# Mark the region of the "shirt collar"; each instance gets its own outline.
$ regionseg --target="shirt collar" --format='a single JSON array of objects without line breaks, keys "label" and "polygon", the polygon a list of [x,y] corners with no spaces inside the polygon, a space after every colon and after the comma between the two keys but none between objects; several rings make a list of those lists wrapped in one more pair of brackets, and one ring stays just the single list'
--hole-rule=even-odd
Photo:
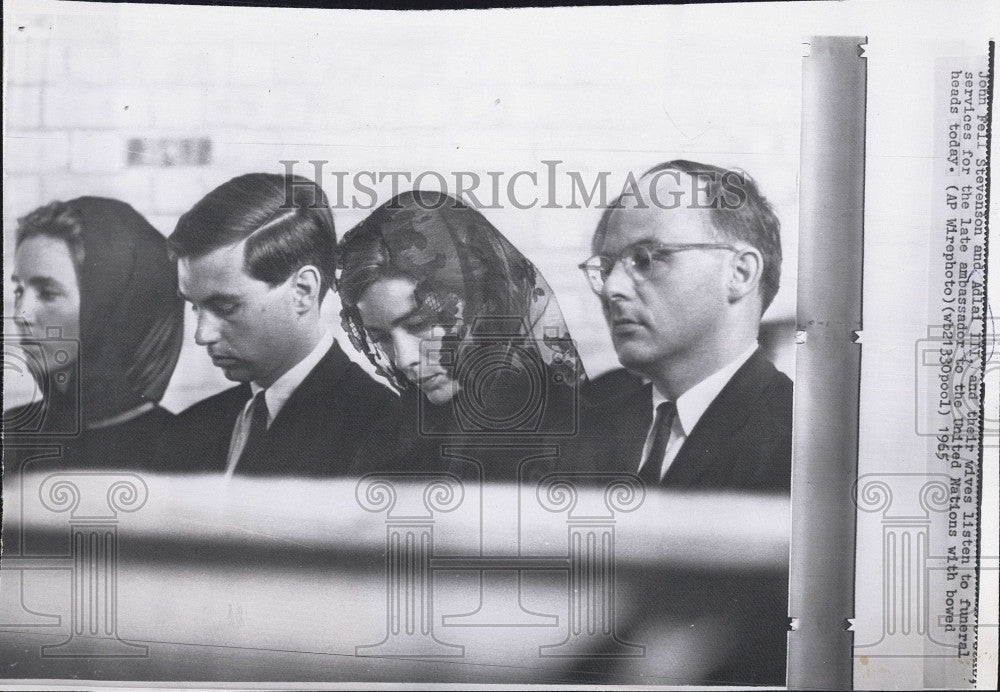
[{"label": "shirt collar", "polygon": [[[684,435],[689,436],[704,413],[733,376],[752,355],[759,345],[755,342],[748,349],[717,371],[683,393],[676,401],[677,413],[677,420],[680,424]],[[654,412],[660,404],[670,400],[661,394],[654,384],[652,390],[653,408]]]},{"label": "shirt collar", "polygon": [[268,424],[272,423],[284,405],[294,392],[329,350],[333,346],[334,338],[329,332],[324,332],[314,349],[305,357],[280,377],[269,387],[265,390],[255,382],[250,382],[254,397],[259,392],[264,390],[269,416]]}]

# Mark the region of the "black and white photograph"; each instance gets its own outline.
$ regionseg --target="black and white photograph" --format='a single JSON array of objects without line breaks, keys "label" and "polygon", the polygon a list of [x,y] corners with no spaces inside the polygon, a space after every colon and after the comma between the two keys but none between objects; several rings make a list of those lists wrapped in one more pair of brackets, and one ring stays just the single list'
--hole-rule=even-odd
[{"label": "black and white photograph", "polygon": [[0,689],[227,689],[664,688],[993,689],[997,679],[999,356],[989,295],[994,51],[1000,13],[987,2],[812,2],[421,10],[16,0],[4,6],[4,325],[2,550],[0,554]]}]

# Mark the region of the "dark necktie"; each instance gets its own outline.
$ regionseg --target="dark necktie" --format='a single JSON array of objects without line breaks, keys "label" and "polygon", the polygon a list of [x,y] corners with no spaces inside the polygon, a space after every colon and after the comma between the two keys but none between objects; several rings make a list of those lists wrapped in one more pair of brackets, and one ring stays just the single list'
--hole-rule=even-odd
[{"label": "dark necktie", "polygon": [[653,439],[648,456],[638,475],[647,486],[659,486],[661,482],[660,474],[673,422],[676,415],[676,406],[674,402],[664,402],[658,406],[655,414]]},{"label": "dark necktie", "polygon": [[235,468],[235,472],[250,473],[258,470],[266,462],[262,455],[267,431],[268,413],[264,390],[260,390],[255,396],[251,405],[251,420],[249,433]]}]

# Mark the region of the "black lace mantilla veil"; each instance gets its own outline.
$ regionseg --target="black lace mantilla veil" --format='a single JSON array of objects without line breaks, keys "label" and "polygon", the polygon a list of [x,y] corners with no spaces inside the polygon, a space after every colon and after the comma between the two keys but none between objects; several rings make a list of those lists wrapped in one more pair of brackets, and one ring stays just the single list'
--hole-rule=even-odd
[{"label": "black lace mantilla veil", "polygon": [[453,344],[457,353],[474,354],[468,344],[479,343],[484,359],[450,363],[450,373],[459,385],[459,393],[449,406],[441,406],[434,427],[442,430],[454,426],[455,407],[482,407],[485,421],[514,420],[532,398],[543,397],[544,420],[534,428],[544,435],[560,416],[572,416],[576,390],[586,376],[554,293],[539,271],[481,213],[450,196],[438,192],[410,191],[391,199],[343,237],[338,265],[338,287],[341,293],[343,326],[353,345],[370,359],[380,373],[399,389],[404,399],[420,396],[418,391],[368,337],[356,305],[363,292],[376,278],[393,274],[414,280],[416,302],[429,319],[445,329],[445,345]]}]

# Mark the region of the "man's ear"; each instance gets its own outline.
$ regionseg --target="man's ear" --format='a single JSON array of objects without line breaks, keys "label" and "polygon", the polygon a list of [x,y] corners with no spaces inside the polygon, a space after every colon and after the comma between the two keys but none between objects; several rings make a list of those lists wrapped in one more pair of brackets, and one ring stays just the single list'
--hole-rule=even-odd
[{"label": "man's ear", "polygon": [[763,257],[758,249],[751,247],[745,247],[735,252],[730,265],[728,280],[728,298],[731,303],[737,302],[758,289],[763,268]]},{"label": "man's ear", "polygon": [[302,314],[319,305],[321,286],[320,271],[313,265],[305,265],[297,270],[290,278],[292,285],[292,294],[296,312]]}]

